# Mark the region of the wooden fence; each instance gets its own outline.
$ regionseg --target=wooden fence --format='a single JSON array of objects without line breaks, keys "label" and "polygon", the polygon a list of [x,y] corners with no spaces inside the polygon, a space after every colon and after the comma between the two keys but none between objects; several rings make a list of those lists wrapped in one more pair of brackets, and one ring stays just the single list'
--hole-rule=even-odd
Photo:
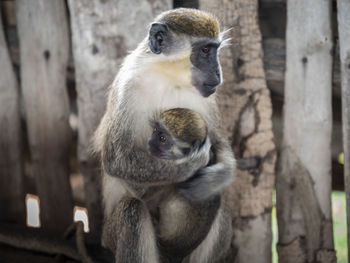
[{"label": "wooden fence", "polygon": [[[218,17],[224,29],[231,28],[232,45],[222,50],[221,57],[225,81],[218,91],[219,104],[224,122],[224,133],[231,141],[237,159],[254,157],[259,160],[257,167],[247,170],[237,170],[237,177],[225,196],[230,202],[234,233],[231,253],[226,262],[271,262],[271,214],[273,193],[276,188],[279,235],[278,252],[280,262],[336,262],[332,230],[331,205],[331,170],[336,154],[344,150],[344,166],[334,170],[344,175],[348,204],[350,200],[350,1],[255,0],[213,1],[209,0],[187,1],[156,0],[152,1],[106,0],[102,1],[78,0],[9,0],[0,2],[0,224],[25,225],[26,218],[25,195],[29,193],[39,195],[41,228],[46,232],[58,235],[72,223],[74,204],[84,205],[88,211],[90,231],[87,237],[93,244],[99,241],[102,222],[102,211],[100,189],[100,172],[98,160],[90,153],[91,137],[105,109],[107,88],[114,78],[123,59],[146,35],[148,25],[156,15],[165,10],[181,6],[194,7],[212,12]],[[80,192],[73,180],[73,173],[84,176],[84,198],[79,197]],[[275,171],[276,153],[280,152],[277,173]],[[331,135],[342,133],[343,142],[339,136],[333,141]],[[336,103],[342,101],[342,111]],[[342,123],[336,115],[342,113]],[[281,113],[284,102],[283,119]]]}]

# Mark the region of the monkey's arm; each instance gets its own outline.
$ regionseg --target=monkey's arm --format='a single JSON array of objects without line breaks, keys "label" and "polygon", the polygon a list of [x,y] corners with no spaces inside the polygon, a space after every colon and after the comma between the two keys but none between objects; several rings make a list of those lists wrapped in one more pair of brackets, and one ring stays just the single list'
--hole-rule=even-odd
[{"label": "monkey's arm", "polygon": [[211,145],[210,140],[207,140],[201,148],[192,150],[194,151],[187,157],[178,161],[170,160],[166,160],[152,157],[149,153],[138,148],[134,144],[128,135],[124,134],[115,139],[111,133],[106,134],[104,146],[102,150],[102,161],[104,169],[109,175],[118,177],[136,184],[147,184],[151,185],[160,184],[168,184],[180,182],[187,180],[190,177],[200,168],[206,166],[209,161],[209,150]]},{"label": "monkey's arm", "polygon": [[181,193],[186,197],[190,199],[197,200],[203,200],[209,198],[209,197],[222,191],[225,187],[229,185],[233,179],[235,174],[236,162],[234,158],[233,153],[229,144],[227,140],[217,132],[212,132],[210,136],[212,143],[212,148],[214,152],[215,158],[215,163],[200,169],[198,171],[195,175],[188,180],[184,182],[179,184],[178,188]]}]

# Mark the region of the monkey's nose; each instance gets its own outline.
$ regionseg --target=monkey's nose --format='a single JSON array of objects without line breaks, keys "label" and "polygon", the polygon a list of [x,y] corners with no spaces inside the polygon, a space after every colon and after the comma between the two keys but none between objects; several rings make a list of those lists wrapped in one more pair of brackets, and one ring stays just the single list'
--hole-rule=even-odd
[{"label": "monkey's nose", "polygon": [[217,77],[219,78],[220,76],[220,70],[218,68],[215,72]]}]

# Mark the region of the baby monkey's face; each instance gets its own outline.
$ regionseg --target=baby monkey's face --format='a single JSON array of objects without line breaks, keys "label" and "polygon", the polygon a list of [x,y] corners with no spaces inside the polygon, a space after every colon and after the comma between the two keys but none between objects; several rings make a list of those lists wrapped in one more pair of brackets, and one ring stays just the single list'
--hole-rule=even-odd
[{"label": "baby monkey's face", "polygon": [[182,143],[174,138],[160,122],[154,122],[153,132],[148,144],[148,149],[151,155],[155,157],[164,159],[173,160],[182,158],[190,152],[190,147],[179,147]]}]

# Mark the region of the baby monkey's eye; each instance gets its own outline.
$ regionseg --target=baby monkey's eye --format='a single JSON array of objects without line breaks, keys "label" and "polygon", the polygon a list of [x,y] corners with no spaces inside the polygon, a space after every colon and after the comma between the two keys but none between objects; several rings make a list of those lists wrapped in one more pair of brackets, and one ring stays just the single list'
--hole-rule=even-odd
[{"label": "baby monkey's eye", "polygon": [[202,52],[206,54],[209,53],[210,49],[210,47],[204,47],[200,50],[202,50]]},{"label": "baby monkey's eye", "polygon": [[166,140],[167,139],[163,136],[160,136],[160,140],[161,142],[165,142]]},{"label": "baby monkey's eye", "polygon": [[157,128],[155,126],[153,130],[155,132],[157,132]]}]

